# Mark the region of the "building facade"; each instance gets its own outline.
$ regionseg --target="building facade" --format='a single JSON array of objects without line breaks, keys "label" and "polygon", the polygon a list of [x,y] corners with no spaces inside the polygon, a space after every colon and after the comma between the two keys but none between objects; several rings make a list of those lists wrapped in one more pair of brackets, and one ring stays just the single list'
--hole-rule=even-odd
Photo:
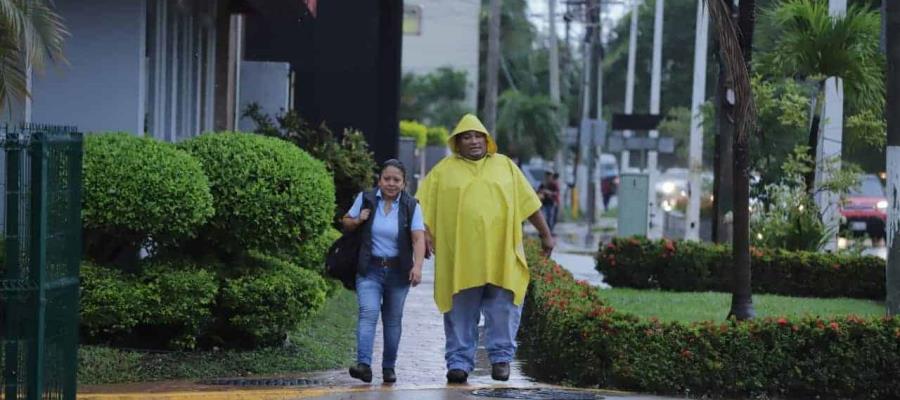
[{"label": "building facade", "polygon": [[426,74],[442,67],[449,67],[455,70],[467,72],[467,94],[466,105],[472,110],[477,109],[477,99],[479,72],[479,37],[481,4],[481,0],[407,0],[404,4],[403,46],[402,63],[403,73]]}]

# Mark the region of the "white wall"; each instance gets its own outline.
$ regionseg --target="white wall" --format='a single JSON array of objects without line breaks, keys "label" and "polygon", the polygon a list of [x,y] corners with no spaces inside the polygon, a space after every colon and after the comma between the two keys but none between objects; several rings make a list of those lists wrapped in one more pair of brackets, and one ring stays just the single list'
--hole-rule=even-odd
[{"label": "white wall", "polygon": [[73,125],[83,132],[100,131],[124,131],[141,134],[144,130],[144,63],[146,12],[145,0],[55,0],[56,7],[71,35],[65,42],[64,53],[69,63],[48,67],[43,74],[35,72],[32,96],[32,122]]},{"label": "white wall", "polygon": [[402,69],[404,73],[410,72],[423,75],[444,66],[449,66],[456,70],[463,70],[467,72],[468,85],[467,92],[467,103],[473,111],[477,105],[479,32],[479,18],[481,2],[476,0],[406,0],[404,6],[420,6],[422,11],[421,32],[419,36],[405,34],[403,38]]}]

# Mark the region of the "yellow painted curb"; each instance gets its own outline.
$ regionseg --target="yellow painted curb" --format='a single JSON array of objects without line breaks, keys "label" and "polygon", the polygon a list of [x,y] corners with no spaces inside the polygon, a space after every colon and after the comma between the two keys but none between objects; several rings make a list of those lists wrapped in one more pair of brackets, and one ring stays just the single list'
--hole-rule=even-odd
[{"label": "yellow painted curb", "polygon": [[279,400],[298,399],[322,396],[339,392],[363,392],[371,389],[339,388],[311,388],[307,389],[270,389],[248,390],[202,391],[163,392],[157,393],[81,393],[77,396],[79,400]]}]

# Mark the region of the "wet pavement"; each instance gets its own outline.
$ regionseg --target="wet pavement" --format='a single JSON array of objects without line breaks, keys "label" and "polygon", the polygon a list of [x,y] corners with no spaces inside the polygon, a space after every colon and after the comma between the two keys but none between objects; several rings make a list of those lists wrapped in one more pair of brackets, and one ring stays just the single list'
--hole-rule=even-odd
[{"label": "wet pavement", "polygon": [[[320,397],[315,399],[328,400],[366,400],[373,399],[395,400],[405,399],[428,400],[467,400],[490,399],[571,399],[575,400],[602,399],[614,400],[619,399],[644,400],[665,399],[660,397],[603,391],[575,391],[582,396],[563,397],[563,395],[555,395],[548,391],[544,391],[545,396],[539,397],[541,392],[525,393],[520,397],[493,397],[476,389],[467,388],[463,389],[452,388],[443,390],[396,391],[388,392],[343,393]],[[533,395],[526,398],[529,394]]]},{"label": "wet pavement", "polygon": [[[446,385],[446,369],[444,357],[444,341],[443,318],[433,300],[434,280],[433,261],[427,261],[423,269],[423,279],[420,285],[410,290],[404,311],[403,324],[403,332],[396,365],[397,382],[390,386],[396,389],[415,388]],[[484,341],[480,339],[479,348],[476,357],[476,368],[468,378],[471,385],[487,385],[498,383],[490,378],[490,364],[483,346]],[[350,377],[345,369],[313,375],[312,377],[329,385],[358,385],[363,383]],[[373,385],[381,385],[382,335],[381,321],[376,332],[375,350],[373,354]],[[505,384],[518,387],[529,387],[537,385],[521,372],[520,362],[512,362],[510,380]]]}]

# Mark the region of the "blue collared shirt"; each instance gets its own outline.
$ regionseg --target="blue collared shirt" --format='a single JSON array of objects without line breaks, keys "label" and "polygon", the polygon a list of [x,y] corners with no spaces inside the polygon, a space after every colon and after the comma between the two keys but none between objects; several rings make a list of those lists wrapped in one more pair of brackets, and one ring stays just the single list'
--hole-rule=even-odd
[{"label": "blue collared shirt", "polygon": [[[396,257],[399,253],[398,247],[399,219],[400,196],[404,195],[402,192],[393,202],[391,209],[389,213],[385,213],[380,188],[376,193],[377,204],[375,209],[370,214],[370,218],[374,218],[372,221],[372,255],[378,257]],[[416,205],[410,226],[412,231],[425,231],[421,207]],[[352,218],[358,218],[360,214],[362,205],[362,193],[359,193],[347,214]]]}]

